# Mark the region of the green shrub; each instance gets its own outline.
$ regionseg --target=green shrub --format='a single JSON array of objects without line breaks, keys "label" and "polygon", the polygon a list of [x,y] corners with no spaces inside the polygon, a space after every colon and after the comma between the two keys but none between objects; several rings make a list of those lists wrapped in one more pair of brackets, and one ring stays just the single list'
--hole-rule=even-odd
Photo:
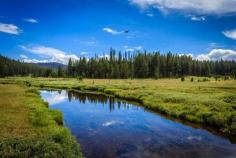
[{"label": "green shrub", "polygon": [[46,157],[50,158],[59,157],[63,157],[78,158],[82,157],[79,146],[74,139],[67,130],[59,130],[51,135],[43,137],[23,138],[15,138],[4,140],[0,142],[0,157],[8,158],[13,157],[27,157],[42,158]]},{"label": "green shrub", "polygon": [[224,76],[224,80],[229,80],[229,76]]},{"label": "green shrub", "polygon": [[194,80],[193,76],[190,81],[193,82]]},{"label": "green shrub", "polygon": [[77,80],[82,81],[83,81],[83,77],[82,76],[78,76],[77,79]]},{"label": "green shrub", "polygon": [[50,110],[50,113],[53,118],[53,120],[55,120],[56,121],[58,125],[63,125],[63,117],[62,113],[58,110]]},{"label": "green shrub", "polygon": [[181,81],[184,82],[185,80],[185,78],[183,77],[181,77]]},{"label": "green shrub", "polygon": [[209,79],[205,78],[202,80],[203,82],[210,81]]},{"label": "green shrub", "polygon": [[221,77],[218,75],[214,75],[215,81],[219,81],[217,80]]}]

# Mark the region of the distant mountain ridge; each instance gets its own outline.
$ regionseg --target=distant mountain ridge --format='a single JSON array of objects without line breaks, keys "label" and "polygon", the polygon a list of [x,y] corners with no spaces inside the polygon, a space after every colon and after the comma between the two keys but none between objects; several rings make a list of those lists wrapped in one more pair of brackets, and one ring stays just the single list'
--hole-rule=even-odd
[{"label": "distant mountain ridge", "polygon": [[51,68],[57,68],[62,67],[66,67],[66,65],[60,63],[54,62],[49,62],[47,63],[35,63],[38,65],[42,67]]}]

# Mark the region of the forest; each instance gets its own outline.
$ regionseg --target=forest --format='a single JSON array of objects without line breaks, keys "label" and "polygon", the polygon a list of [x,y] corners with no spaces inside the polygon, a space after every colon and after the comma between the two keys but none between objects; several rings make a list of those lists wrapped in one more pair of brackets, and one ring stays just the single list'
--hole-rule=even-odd
[{"label": "forest", "polygon": [[165,54],[161,54],[160,52],[137,52],[133,53],[129,52],[117,52],[111,48],[108,56],[97,56],[89,58],[82,57],[78,60],[69,59],[68,65],[67,67],[49,68],[42,67],[38,65],[30,63],[26,63],[18,61],[12,60],[6,57],[0,56],[0,77],[9,76],[26,76],[30,75],[36,77],[73,77],[96,78],[112,78],[116,79],[137,78],[156,78],[154,79],[162,78],[190,76],[231,76],[236,78],[236,61],[226,61],[222,60],[218,61],[202,61],[194,59],[190,56],[186,55],[180,55],[169,52]]}]

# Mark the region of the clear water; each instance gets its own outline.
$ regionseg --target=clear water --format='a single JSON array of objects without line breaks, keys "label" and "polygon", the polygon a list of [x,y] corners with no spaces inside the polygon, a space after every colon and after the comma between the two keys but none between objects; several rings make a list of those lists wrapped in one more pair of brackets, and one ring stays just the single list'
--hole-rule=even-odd
[{"label": "clear water", "polygon": [[71,131],[81,145],[82,151],[85,157],[90,158],[116,158],[114,157],[129,158],[236,158],[236,144],[231,143],[228,139],[213,134],[203,129],[194,128],[165,118],[155,113],[146,110],[142,107],[110,97],[100,96],[102,95],[83,94],[64,90],[60,91],[45,91],[41,91],[41,95],[45,101],[48,101],[51,109],[58,109],[63,113],[64,119],[64,123]]}]

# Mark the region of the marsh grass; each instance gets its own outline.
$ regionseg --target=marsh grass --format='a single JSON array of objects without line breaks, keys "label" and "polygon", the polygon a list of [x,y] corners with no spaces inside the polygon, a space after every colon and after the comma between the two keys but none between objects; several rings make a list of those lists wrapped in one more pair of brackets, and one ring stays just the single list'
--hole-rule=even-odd
[{"label": "marsh grass", "polygon": [[0,157],[68,157],[82,157],[80,150],[80,147],[75,138],[73,137],[68,129],[62,126],[63,121],[62,114],[58,111],[48,109],[48,104],[46,103],[40,98],[38,90],[34,88],[23,87],[22,85],[4,84],[0,84],[0,110],[0,128],[1,126],[0,135]]},{"label": "marsh grass", "polygon": [[146,108],[161,112],[162,113],[193,122],[210,125],[230,135],[236,135],[236,81],[232,79],[226,79],[218,77],[216,81],[214,77],[195,77],[191,76],[189,77],[185,77],[185,81],[183,83],[180,78],[172,79],[160,79],[156,80],[152,79],[125,79],[121,80],[117,79],[110,80],[106,79],[84,79],[82,83],[76,79],[58,78],[32,78],[28,77],[24,78],[10,78],[0,79],[0,83],[10,83],[25,84],[26,81],[33,87],[55,88],[60,89],[60,88],[73,89],[84,91],[96,91],[103,93],[130,100],[134,100],[143,104]]}]

